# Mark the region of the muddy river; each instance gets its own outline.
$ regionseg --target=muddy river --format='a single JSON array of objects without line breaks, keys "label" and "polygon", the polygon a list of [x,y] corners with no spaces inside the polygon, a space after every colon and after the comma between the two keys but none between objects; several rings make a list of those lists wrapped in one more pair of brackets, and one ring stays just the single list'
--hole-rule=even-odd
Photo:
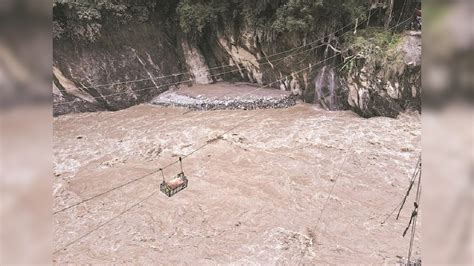
[{"label": "muddy river", "polygon": [[[54,118],[54,210],[60,209],[146,174],[172,162],[207,143],[208,145],[183,160],[183,168],[189,179],[189,187],[170,198],[157,191],[162,177],[157,173],[67,210],[54,215],[54,249],[58,250],[53,256],[55,263],[107,263],[172,264],[283,264],[288,265],[326,263],[395,263],[408,252],[409,236],[401,237],[412,211],[414,193],[410,196],[398,222],[394,216],[381,226],[385,218],[402,199],[421,149],[421,117],[415,113],[405,113],[394,119],[384,117],[364,119],[351,112],[328,112],[314,106],[300,103],[287,109],[195,111],[177,108],[167,108],[146,104],[115,112],[101,112],[66,115]],[[414,257],[420,257],[420,232],[415,236]],[[164,170],[167,179],[180,171],[177,164]],[[247,119],[245,123],[219,138],[220,134]],[[144,198],[148,198],[128,211],[123,212]],[[419,218],[417,228],[423,227]]]}]

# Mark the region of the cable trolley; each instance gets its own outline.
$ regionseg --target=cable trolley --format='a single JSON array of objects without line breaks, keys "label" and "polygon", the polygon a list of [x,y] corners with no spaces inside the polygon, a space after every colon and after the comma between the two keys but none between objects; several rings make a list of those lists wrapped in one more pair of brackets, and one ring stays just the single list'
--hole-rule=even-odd
[{"label": "cable trolley", "polygon": [[182,164],[182,160],[180,156],[179,158],[181,172],[172,179],[168,181],[166,181],[163,173],[163,171],[160,167],[159,171],[161,171],[163,179],[162,183],[160,185],[160,191],[162,192],[169,197],[170,197],[177,193],[186,188],[188,184],[188,180],[186,176],[183,171]]}]

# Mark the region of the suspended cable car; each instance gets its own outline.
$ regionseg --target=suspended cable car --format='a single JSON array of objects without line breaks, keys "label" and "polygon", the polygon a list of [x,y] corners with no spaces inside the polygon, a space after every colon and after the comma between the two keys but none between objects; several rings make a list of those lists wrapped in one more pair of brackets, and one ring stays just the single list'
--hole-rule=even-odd
[{"label": "suspended cable car", "polygon": [[164,176],[162,168],[158,169],[161,171],[163,179],[162,183],[160,185],[160,189],[163,193],[169,197],[170,197],[177,193],[186,188],[188,184],[188,180],[183,171],[182,164],[182,160],[180,156],[179,159],[181,171],[177,176],[176,176],[172,179],[168,181],[166,181]]}]

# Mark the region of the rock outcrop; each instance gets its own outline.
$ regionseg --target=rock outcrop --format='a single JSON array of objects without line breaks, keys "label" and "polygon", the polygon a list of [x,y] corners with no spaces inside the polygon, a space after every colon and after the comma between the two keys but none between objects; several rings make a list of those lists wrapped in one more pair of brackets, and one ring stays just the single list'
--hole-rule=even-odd
[{"label": "rock outcrop", "polygon": [[348,90],[347,101],[351,109],[364,117],[380,116],[395,117],[402,111],[408,109],[421,110],[421,37],[415,33],[406,33],[401,38],[389,51],[384,51],[378,52],[380,47],[375,47],[375,51],[366,53],[357,51],[356,60],[354,71],[350,71],[345,78]]},{"label": "rock outcrop", "polygon": [[[353,110],[363,117],[382,116],[396,117],[401,111],[409,108],[420,109],[421,75],[421,46],[420,35],[408,34],[396,40],[400,34],[392,34],[376,28],[366,28],[365,24],[358,24],[362,28],[355,31],[349,30],[343,34],[334,34],[335,29],[328,26],[323,27],[311,36],[302,36],[293,32],[275,33],[242,20],[229,25],[225,24],[206,28],[199,37],[188,35],[175,23],[177,15],[171,6],[168,14],[150,14],[146,20],[125,24],[115,23],[113,18],[102,22],[100,29],[101,35],[92,41],[77,39],[73,36],[54,39],[53,84],[54,115],[78,112],[121,109],[152,100],[162,93],[181,84],[210,84],[218,81],[249,82],[286,91],[308,102],[318,104],[329,110]],[[65,14],[71,10],[64,9]]]},{"label": "rock outcrop", "polygon": [[187,66],[192,77],[195,83],[200,84],[209,84],[213,82],[210,72],[209,68],[207,65],[204,57],[200,51],[196,46],[191,44],[188,40],[184,39],[182,41],[182,47]]},{"label": "rock outcrop", "polygon": [[104,110],[120,110],[141,103],[146,102],[178,83],[190,80],[187,70],[185,58],[181,49],[175,47],[179,47],[178,38],[170,38],[170,32],[164,32],[163,29],[145,24],[127,25],[109,26],[107,35],[97,40],[92,44],[88,42],[65,38],[53,41],[53,81],[55,89],[53,91],[53,115],[59,115],[74,112],[82,112]]}]

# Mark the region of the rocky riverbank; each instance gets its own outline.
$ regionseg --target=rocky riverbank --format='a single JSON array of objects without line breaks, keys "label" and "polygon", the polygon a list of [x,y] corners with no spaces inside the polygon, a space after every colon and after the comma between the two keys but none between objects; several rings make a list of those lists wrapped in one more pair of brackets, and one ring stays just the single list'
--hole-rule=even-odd
[{"label": "rocky riverbank", "polygon": [[[385,116],[394,117],[406,110],[421,110],[421,38],[405,32],[408,27],[415,3],[406,3],[404,10],[386,11],[395,1],[384,0],[385,4],[370,5],[367,1],[336,4],[331,1],[309,3],[289,1],[218,1],[214,2],[172,1],[167,2],[145,1],[138,8],[131,2],[121,4],[106,0],[107,6],[80,1],[55,1],[53,25],[54,32],[53,71],[53,114],[57,116],[75,112],[116,111],[153,100],[166,91],[184,83],[207,84],[224,81],[233,82],[246,82],[283,89],[298,95],[306,102],[317,104],[328,110],[351,110],[364,117]],[[293,104],[293,99],[262,99],[247,100],[197,101],[191,107],[195,109],[243,109],[285,107]],[[306,10],[300,14],[293,14],[288,10]],[[402,25],[395,25],[392,15],[396,16]],[[364,14],[368,15],[368,21],[357,20]],[[179,98],[170,93],[161,97]],[[164,106],[170,104],[166,101],[157,101]],[[84,12],[94,14],[93,18],[86,16]],[[385,17],[374,13],[391,14]],[[173,106],[184,105],[174,101]]]},{"label": "rocky riverbank", "polygon": [[276,108],[286,108],[295,105],[297,97],[286,91],[258,87],[248,83],[234,83],[220,82],[212,85],[196,85],[192,87],[181,87],[163,93],[151,101],[152,104],[163,106],[183,107],[195,110],[246,110]]}]

